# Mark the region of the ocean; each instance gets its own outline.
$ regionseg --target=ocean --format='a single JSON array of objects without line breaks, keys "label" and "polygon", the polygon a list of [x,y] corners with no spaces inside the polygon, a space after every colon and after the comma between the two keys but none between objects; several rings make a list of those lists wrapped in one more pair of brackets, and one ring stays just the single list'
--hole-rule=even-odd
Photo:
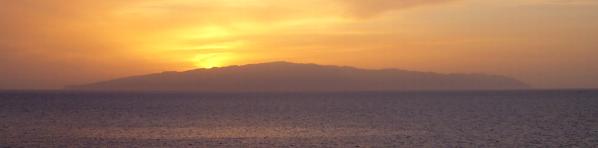
[{"label": "ocean", "polygon": [[532,90],[528,91],[462,91],[430,92],[355,92],[333,93],[236,93],[98,92],[47,91],[0,91],[0,147],[598,147],[598,90]]}]

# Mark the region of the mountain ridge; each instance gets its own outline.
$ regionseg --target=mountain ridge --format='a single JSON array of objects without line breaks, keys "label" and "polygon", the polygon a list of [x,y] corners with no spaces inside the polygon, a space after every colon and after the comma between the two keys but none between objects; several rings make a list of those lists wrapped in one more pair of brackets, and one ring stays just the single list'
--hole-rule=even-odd
[{"label": "mountain ridge", "polygon": [[291,91],[392,91],[415,90],[494,90],[517,89],[530,89],[529,85],[518,80],[505,76],[481,74],[445,74],[429,72],[422,72],[397,69],[381,69],[371,70],[345,66],[341,66],[293,63],[282,61],[274,62],[223,67],[206,69],[202,68],[179,72],[172,71],[145,75],[127,77],[87,84],[67,87],[67,89],[86,90],[119,90],[142,91],[183,91],[230,92]]}]

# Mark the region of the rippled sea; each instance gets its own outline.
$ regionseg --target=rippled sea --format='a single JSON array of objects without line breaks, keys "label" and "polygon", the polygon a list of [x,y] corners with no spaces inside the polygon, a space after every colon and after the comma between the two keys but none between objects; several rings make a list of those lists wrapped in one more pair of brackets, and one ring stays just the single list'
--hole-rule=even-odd
[{"label": "rippled sea", "polygon": [[598,147],[598,90],[536,90],[532,91],[411,92],[357,92],[333,93],[130,93],[47,91],[0,91],[0,147]]}]

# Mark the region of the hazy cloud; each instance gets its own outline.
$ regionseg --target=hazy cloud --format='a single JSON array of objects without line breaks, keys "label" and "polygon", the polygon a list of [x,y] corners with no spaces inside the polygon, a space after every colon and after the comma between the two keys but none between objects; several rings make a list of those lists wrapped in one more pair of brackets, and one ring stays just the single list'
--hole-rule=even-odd
[{"label": "hazy cloud", "polygon": [[433,4],[446,3],[444,2],[457,1],[455,0],[338,0],[348,4],[348,9],[352,14],[361,17],[367,17],[374,16],[381,13],[388,11],[397,10],[408,8]]}]

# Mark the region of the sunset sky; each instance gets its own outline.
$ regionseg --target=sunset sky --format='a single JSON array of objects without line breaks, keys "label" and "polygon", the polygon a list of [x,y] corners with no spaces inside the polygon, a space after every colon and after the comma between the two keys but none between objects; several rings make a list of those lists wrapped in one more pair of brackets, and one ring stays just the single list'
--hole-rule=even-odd
[{"label": "sunset sky", "polygon": [[134,75],[166,71],[181,71],[193,69],[277,61],[351,66],[370,69],[391,68],[448,73],[481,73],[505,75],[525,81],[538,88],[598,88],[598,0],[593,0],[0,0],[0,89],[46,89]]}]

